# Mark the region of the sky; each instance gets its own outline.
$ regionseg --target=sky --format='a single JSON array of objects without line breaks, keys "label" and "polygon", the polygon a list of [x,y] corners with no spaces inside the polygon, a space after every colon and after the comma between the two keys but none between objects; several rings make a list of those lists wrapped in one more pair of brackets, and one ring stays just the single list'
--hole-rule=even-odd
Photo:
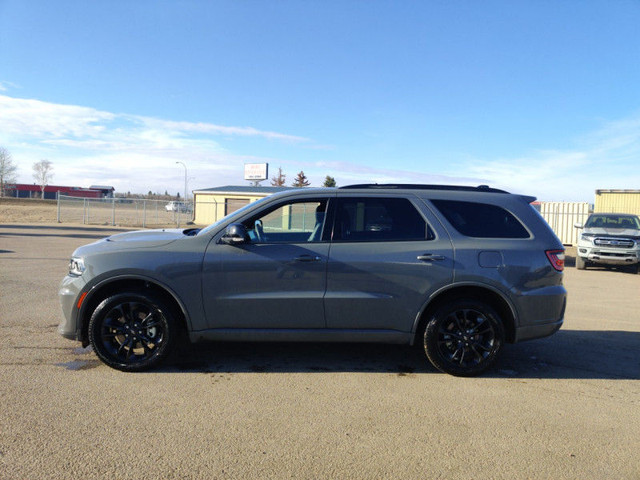
[{"label": "sky", "polygon": [[422,183],[475,185],[484,184],[548,201],[594,201],[595,189],[640,189],[640,1],[544,1],[367,1],[307,0],[203,1],[119,0],[74,1],[0,0],[0,145],[11,153],[21,183],[34,183],[32,165],[45,158],[53,163],[53,185],[113,185],[118,193],[183,193],[186,166],[189,191],[225,185],[249,185],[243,178],[245,163],[268,163],[270,178],[281,168],[289,185],[302,170],[313,186],[321,186],[328,174],[336,179],[338,186],[356,183]]}]

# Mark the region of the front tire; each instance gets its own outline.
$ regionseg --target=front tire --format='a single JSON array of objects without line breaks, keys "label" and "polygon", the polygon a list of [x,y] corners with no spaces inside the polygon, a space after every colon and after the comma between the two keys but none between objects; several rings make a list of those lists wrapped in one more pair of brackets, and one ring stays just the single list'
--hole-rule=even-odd
[{"label": "front tire", "polygon": [[167,357],[176,341],[177,333],[176,322],[169,308],[160,300],[154,296],[146,293],[131,292],[114,295],[103,300],[94,311],[89,322],[89,340],[95,352],[104,363],[113,368],[124,371],[144,371],[156,366]]},{"label": "front tire", "polygon": [[499,315],[488,305],[472,299],[454,301],[439,308],[427,323],[424,333],[424,349],[429,360],[438,370],[453,375],[466,377],[479,375],[490,367],[495,361],[504,342],[504,327]]}]

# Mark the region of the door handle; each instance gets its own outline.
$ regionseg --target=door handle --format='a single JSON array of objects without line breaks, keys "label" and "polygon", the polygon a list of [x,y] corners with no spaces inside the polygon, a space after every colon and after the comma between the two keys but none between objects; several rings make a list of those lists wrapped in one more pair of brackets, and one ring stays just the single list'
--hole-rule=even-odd
[{"label": "door handle", "polygon": [[418,260],[427,262],[432,261],[442,261],[446,259],[446,257],[442,255],[436,255],[427,253],[422,255],[417,256]]},{"label": "door handle", "polygon": [[308,255],[302,255],[300,256],[295,258],[294,261],[301,262],[317,262],[322,260],[322,257],[318,256]]}]

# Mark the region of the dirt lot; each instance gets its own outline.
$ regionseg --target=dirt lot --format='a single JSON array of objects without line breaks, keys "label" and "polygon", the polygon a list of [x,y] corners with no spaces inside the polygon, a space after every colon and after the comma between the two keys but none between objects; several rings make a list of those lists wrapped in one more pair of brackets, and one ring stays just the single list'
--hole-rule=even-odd
[{"label": "dirt lot", "polygon": [[[102,202],[91,198],[86,206],[82,198],[72,200],[67,199],[61,202],[60,215],[61,223],[65,225],[94,225],[130,227],[174,228],[178,227],[191,226],[192,214],[188,212],[167,212],[164,207],[167,202],[161,201],[149,201],[137,200],[130,203],[117,202],[114,209],[110,201]],[[58,222],[58,200],[18,199],[0,197],[0,222],[5,223],[52,224]]]},{"label": "dirt lot", "polygon": [[196,348],[156,372],[129,375],[101,365],[93,354],[55,333],[61,315],[57,299],[57,285],[66,272],[69,254],[78,246],[109,234],[110,230],[59,225],[9,225],[3,216],[0,225],[0,326],[3,340],[0,352],[0,479],[56,478],[115,478],[130,479],[185,478],[417,478],[640,479],[640,310],[638,306],[640,275],[611,271],[566,269],[565,280],[570,298],[564,327],[553,337],[506,347],[495,369],[481,378],[461,379],[435,372],[418,351],[403,346],[357,345],[216,344]]},{"label": "dirt lot", "polygon": [[57,202],[53,200],[19,199],[5,198],[0,197],[0,223],[55,223],[57,220]]}]

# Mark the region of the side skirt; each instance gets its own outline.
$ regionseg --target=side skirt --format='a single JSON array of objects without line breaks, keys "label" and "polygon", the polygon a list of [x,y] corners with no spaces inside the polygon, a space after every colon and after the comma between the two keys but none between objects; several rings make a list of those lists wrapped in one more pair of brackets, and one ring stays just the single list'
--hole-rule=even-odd
[{"label": "side skirt", "polygon": [[369,343],[409,344],[414,336],[409,332],[402,332],[390,330],[360,330],[326,329],[210,329],[206,330],[189,332],[190,341],[194,343],[205,341],[267,342],[334,342]]}]

